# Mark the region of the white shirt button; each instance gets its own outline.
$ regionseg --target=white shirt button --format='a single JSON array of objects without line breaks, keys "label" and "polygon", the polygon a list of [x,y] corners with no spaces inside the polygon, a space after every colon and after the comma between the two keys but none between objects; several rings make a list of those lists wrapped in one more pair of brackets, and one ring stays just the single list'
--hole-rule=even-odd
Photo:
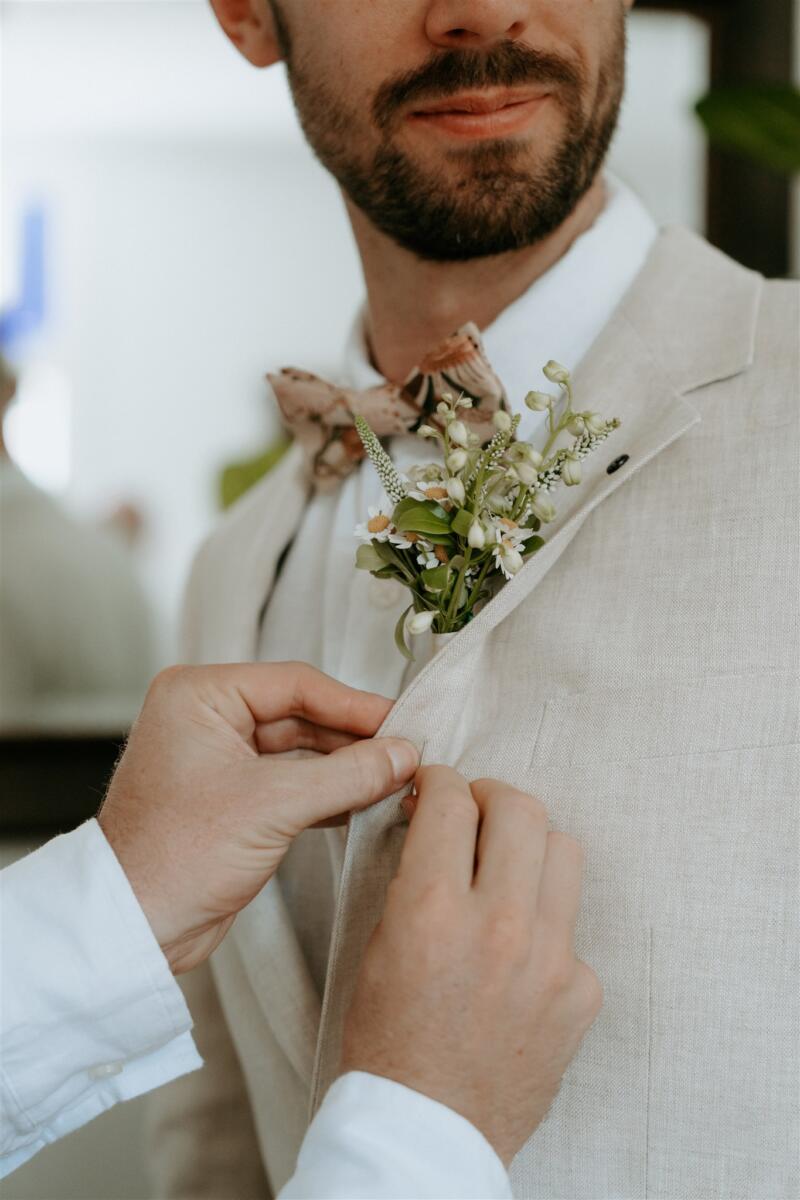
[{"label": "white shirt button", "polygon": [[370,601],[374,607],[385,610],[398,607],[402,599],[403,587],[395,580],[383,580],[372,577],[370,581],[369,594]]},{"label": "white shirt button", "polygon": [[120,1074],[123,1070],[124,1066],[124,1062],[110,1062],[112,1063],[99,1064],[89,1069],[88,1074],[90,1079],[95,1080],[99,1080],[111,1077]]}]

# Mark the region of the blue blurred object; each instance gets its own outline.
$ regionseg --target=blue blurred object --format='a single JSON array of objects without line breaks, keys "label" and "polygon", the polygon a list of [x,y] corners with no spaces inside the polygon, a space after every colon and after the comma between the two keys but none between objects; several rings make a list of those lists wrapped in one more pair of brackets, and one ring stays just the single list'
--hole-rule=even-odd
[{"label": "blue blurred object", "polygon": [[40,205],[32,205],[23,212],[20,295],[18,301],[0,314],[0,349],[7,350],[9,346],[34,332],[43,325],[45,317],[45,211]]}]

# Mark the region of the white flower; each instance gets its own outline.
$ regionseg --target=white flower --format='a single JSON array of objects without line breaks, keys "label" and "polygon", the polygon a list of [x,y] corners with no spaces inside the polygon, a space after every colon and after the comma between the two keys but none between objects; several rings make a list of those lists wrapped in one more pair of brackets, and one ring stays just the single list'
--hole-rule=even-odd
[{"label": "white flower", "polygon": [[587,430],[591,433],[596,435],[605,431],[606,427],[606,421],[599,413],[593,412],[588,412],[583,415]]},{"label": "white flower", "polygon": [[406,621],[406,630],[412,637],[424,633],[430,629],[437,613],[431,611],[419,612],[410,613]]},{"label": "white flower", "polygon": [[466,425],[461,420],[452,420],[448,426],[448,434],[450,442],[455,446],[466,447],[468,443],[468,431]]},{"label": "white flower", "polygon": [[476,518],[473,522],[469,530],[467,539],[469,546],[475,549],[484,549],[486,542],[486,535],[479,521]]},{"label": "white flower", "polygon": [[453,477],[447,480],[446,488],[448,495],[452,501],[459,505],[464,505],[466,493],[464,485],[461,479],[457,477]]},{"label": "white flower", "polygon": [[461,396],[457,402],[457,407],[461,407],[465,409],[471,409],[473,406],[473,401],[470,397]]},{"label": "white flower", "polygon": [[536,391],[530,391],[525,398],[525,403],[527,407],[533,411],[546,411],[552,404],[555,398],[547,393]]},{"label": "white flower", "polygon": [[574,437],[579,437],[585,432],[585,425],[583,417],[581,414],[575,414],[566,426],[568,430]]},{"label": "white flower", "polygon": [[527,443],[519,443],[522,448],[522,457],[537,468],[541,466],[544,460],[542,454],[531,445]]},{"label": "white flower", "polygon": [[369,506],[368,511],[369,520],[356,526],[354,533],[363,543],[369,543],[374,540],[381,542],[387,542],[394,531],[390,517],[379,507]]},{"label": "white flower", "polygon": [[568,382],[570,378],[570,373],[568,369],[554,360],[550,360],[543,369],[543,375],[552,382],[559,384],[564,384]]},{"label": "white flower", "polygon": [[517,574],[524,564],[523,558],[516,546],[510,539],[503,538],[494,549],[494,556],[497,567],[502,571],[506,578],[510,579]]},{"label": "white flower", "polygon": [[417,561],[424,569],[435,568],[441,565],[429,543],[420,542],[417,547],[420,551],[417,556]]},{"label": "white flower", "polygon": [[393,527],[387,540],[398,549],[410,549],[415,543],[411,540],[407,534],[399,532]]},{"label": "white flower", "polygon": [[493,415],[493,424],[498,431],[507,432],[512,428],[512,419],[509,413],[504,410],[497,410]]},{"label": "white flower", "polygon": [[575,455],[569,454],[563,464],[561,472],[561,478],[566,486],[574,486],[580,484],[582,475],[580,460]]},{"label": "white flower", "polygon": [[440,401],[437,405],[437,412],[443,416],[447,416],[451,411],[450,405],[444,401]]},{"label": "white flower", "polygon": [[498,544],[505,541],[511,544],[515,547],[519,547],[526,539],[533,535],[533,530],[520,526],[512,519],[508,517],[499,517],[493,523],[492,532],[493,536],[491,540]]},{"label": "white flower", "polygon": [[457,474],[466,464],[468,460],[468,456],[466,450],[462,449],[457,449],[450,452],[446,460],[447,467],[451,474]]},{"label": "white flower", "polygon": [[423,423],[417,430],[418,435],[423,438],[436,438],[438,435],[438,431],[431,426]]},{"label": "white flower", "polygon": [[543,490],[534,494],[531,501],[531,511],[544,523],[549,523],[556,517],[556,509],[547,492]]},{"label": "white flower", "polygon": [[515,476],[526,486],[531,486],[536,480],[538,476],[537,470],[528,462],[517,462],[513,468]]},{"label": "white flower", "polygon": [[490,508],[495,511],[504,511],[508,508],[509,501],[502,489],[496,488],[489,493],[487,497],[487,502]]}]

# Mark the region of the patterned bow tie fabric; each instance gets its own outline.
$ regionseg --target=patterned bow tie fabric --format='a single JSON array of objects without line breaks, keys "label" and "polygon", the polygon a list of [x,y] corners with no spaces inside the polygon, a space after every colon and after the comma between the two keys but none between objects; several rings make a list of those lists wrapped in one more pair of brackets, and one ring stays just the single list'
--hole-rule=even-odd
[{"label": "patterned bow tie fabric", "polygon": [[354,425],[355,414],[363,416],[380,439],[416,431],[421,424],[441,425],[436,407],[444,394],[471,398],[473,407],[462,411],[462,418],[483,443],[488,442],[495,431],[491,420],[495,412],[508,407],[504,388],[487,359],[478,328],[469,322],[427,354],[402,384],[385,383],[362,390],[339,387],[311,373],[289,367],[268,376],[286,425],[306,452],[316,484],[321,488],[334,486],[353,471],[364,457],[363,446]]}]

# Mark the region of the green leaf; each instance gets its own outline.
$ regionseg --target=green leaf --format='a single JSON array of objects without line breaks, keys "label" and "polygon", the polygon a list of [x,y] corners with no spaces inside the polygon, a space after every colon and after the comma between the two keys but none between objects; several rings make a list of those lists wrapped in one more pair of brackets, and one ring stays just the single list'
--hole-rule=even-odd
[{"label": "green leaf", "polygon": [[373,545],[378,555],[384,564],[395,567],[402,574],[407,575],[407,567],[399,551],[388,542],[377,542],[373,541]]},{"label": "green leaf", "polygon": [[421,579],[424,587],[428,591],[436,593],[446,590],[451,572],[449,567],[444,564],[436,568],[431,568],[424,570],[421,574]]},{"label": "green leaf", "polygon": [[537,531],[541,528],[541,520],[533,514],[530,514],[523,527]]},{"label": "green leaf", "polygon": [[535,536],[530,538],[526,539],[522,553],[524,558],[536,552],[545,545],[545,539]]},{"label": "green leaf", "polygon": [[696,103],[696,112],[713,142],[782,173],[791,174],[800,170],[800,90],[790,85],[762,85],[716,88]]},{"label": "green leaf", "polygon": [[447,512],[434,502],[424,502],[406,498],[396,506],[392,518],[398,531],[403,532],[415,532],[426,537],[435,539],[450,536],[450,518]]},{"label": "green leaf", "polygon": [[384,565],[384,560],[377,550],[374,543],[367,543],[359,546],[356,555],[356,567],[361,570],[374,571],[380,570]]},{"label": "green leaf", "polygon": [[466,538],[475,519],[473,514],[465,509],[460,509],[456,514],[451,523],[451,527],[452,531],[462,537]]},{"label": "green leaf", "polygon": [[410,661],[414,661],[414,657],[409,649],[405,639],[405,622],[408,615],[413,609],[413,604],[402,613],[395,628],[394,638],[396,646],[404,657]]}]

